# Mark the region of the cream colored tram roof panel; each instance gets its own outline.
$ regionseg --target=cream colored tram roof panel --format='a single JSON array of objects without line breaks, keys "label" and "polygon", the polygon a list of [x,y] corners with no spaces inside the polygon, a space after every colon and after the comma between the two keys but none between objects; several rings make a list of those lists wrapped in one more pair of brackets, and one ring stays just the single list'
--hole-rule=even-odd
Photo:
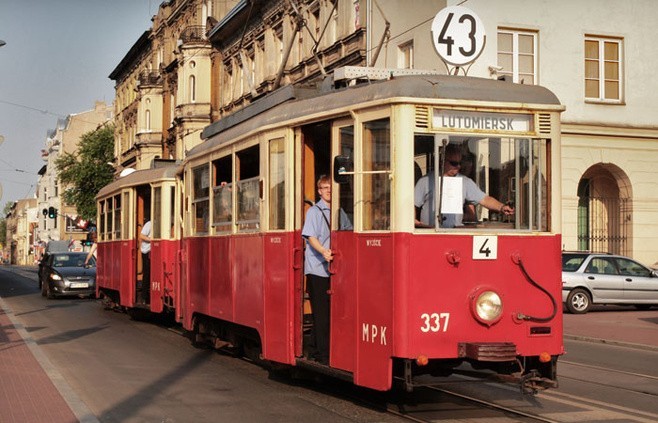
[{"label": "cream colored tram roof panel", "polygon": [[171,180],[175,179],[177,174],[181,168],[177,165],[172,165],[170,166],[144,170],[137,170],[127,175],[116,180],[102,188],[97,195],[96,199],[102,198],[119,192],[123,188],[147,184],[155,181],[171,179]]},{"label": "cream colored tram roof panel", "polygon": [[559,106],[560,102],[552,92],[542,86],[517,84],[509,82],[483,78],[441,75],[415,75],[411,76],[397,76],[388,80],[380,81],[324,92],[288,86],[272,93],[242,110],[215,122],[204,129],[202,136],[206,141],[191,150],[187,158],[200,155],[257,128],[317,113],[328,112],[361,103],[396,98],[443,99],[533,105]]}]

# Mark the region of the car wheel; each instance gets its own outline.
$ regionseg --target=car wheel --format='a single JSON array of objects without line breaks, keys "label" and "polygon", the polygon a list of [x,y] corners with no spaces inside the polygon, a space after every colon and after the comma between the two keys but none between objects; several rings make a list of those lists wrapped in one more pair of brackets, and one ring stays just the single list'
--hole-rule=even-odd
[{"label": "car wheel", "polygon": [[53,299],[54,297],[54,296],[50,288],[49,284],[45,284],[46,288],[46,295],[47,299]]},{"label": "car wheel", "polygon": [[651,307],[651,305],[647,304],[638,304],[634,306],[637,310],[645,311],[650,309]]},{"label": "car wheel", "polygon": [[580,288],[575,289],[571,290],[567,298],[567,308],[570,313],[577,314],[585,314],[589,309],[591,305],[591,298],[588,292]]}]

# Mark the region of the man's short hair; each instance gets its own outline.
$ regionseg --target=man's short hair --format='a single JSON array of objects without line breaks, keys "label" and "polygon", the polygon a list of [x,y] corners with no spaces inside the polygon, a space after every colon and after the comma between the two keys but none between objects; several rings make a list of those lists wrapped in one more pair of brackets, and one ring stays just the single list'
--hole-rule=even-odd
[{"label": "man's short hair", "polygon": [[320,189],[321,185],[324,184],[331,184],[331,178],[327,175],[322,174],[319,178],[316,185],[317,185],[317,189]]},{"label": "man's short hair", "polygon": [[460,145],[456,144],[449,144],[444,148],[446,157],[454,155],[462,155],[462,151]]}]

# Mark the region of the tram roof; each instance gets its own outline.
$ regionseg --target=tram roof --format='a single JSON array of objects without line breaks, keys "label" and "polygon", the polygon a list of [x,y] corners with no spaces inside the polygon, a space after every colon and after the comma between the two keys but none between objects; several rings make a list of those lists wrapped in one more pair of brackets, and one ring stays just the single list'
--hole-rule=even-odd
[{"label": "tram roof", "polygon": [[112,182],[101,189],[96,196],[97,199],[111,195],[119,191],[124,188],[129,187],[147,184],[160,180],[174,179],[179,171],[179,165],[171,165],[164,167],[160,167],[152,169],[142,170],[137,170]]},{"label": "tram roof", "polygon": [[442,99],[505,103],[517,103],[537,105],[558,106],[561,102],[551,91],[544,87],[536,85],[515,84],[510,82],[483,78],[448,75],[428,75],[397,76],[387,80],[371,82],[330,91],[323,91],[291,86],[283,87],[233,114],[216,121],[204,129],[201,137],[207,140],[191,150],[188,157],[203,153],[255,128],[322,112],[348,107],[354,104],[396,98]]}]

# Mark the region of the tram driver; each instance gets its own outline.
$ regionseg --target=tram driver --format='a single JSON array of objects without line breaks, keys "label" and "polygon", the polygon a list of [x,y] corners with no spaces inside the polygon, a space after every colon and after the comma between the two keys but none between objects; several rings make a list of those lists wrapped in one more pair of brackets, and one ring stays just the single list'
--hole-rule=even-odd
[{"label": "tram driver", "polygon": [[[460,173],[462,158],[461,148],[456,144],[448,144],[444,149],[445,158],[443,162],[443,176],[449,178],[461,178],[461,206],[466,205],[467,211],[473,204],[479,204],[490,210],[507,216],[514,214],[515,210],[510,205],[504,204],[483,192],[472,179]],[[415,186],[414,195],[414,202],[416,215],[414,224],[418,228],[435,228],[435,195],[434,191],[435,181],[434,171],[430,171],[419,179]],[[453,228],[463,226],[464,213],[441,213],[441,226],[443,228]],[[446,199],[445,192],[442,199]]]}]

